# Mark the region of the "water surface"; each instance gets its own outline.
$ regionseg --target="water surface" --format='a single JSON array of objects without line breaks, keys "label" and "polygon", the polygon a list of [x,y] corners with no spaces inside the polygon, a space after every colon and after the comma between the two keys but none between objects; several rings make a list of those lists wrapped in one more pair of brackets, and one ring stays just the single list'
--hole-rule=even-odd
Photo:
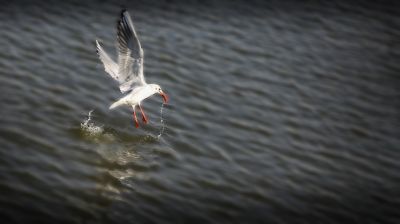
[{"label": "water surface", "polygon": [[[145,53],[145,74],[149,83],[156,82],[170,95],[171,102],[163,108],[164,133],[158,138],[162,125],[160,116],[161,98],[155,96],[143,104],[151,122],[139,129],[134,128],[130,107],[109,111],[108,106],[120,96],[116,85],[106,74],[95,52],[95,38],[101,40],[107,51],[114,53],[115,26],[122,5],[104,1],[37,2],[4,3],[0,10],[0,125],[0,213],[6,223],[27,223],[35,220],[42,223],[340,223],[397,223],[400,203],[400,134],[400,75],[399,52],[400,27],[399,8],[395,4],[351,3],[336,1],[331,3],[259,1],[233,1],[203,2],[146,1],[124,3],[132,16]],[[90,110],[94,110],[90,122],[101,131],[93,134],[80,128]]]}]

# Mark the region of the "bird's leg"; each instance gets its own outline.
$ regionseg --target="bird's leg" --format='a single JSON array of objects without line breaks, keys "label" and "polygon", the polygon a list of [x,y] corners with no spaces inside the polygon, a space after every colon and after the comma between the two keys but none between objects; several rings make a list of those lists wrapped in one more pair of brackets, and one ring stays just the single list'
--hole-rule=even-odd
[{"label": "bird's leg", "polygon": [[142,114],[142,118],[143,122],[147,124],[148,123],[148,119],[143,110],[140,104],[139,103],[139,107]]},{"label": "bird's leg", "polygon": [[139,123],[136,115],[136,109],[135,111],[136,106],[133,106],[133,116],[135,123],[135,127],[138,128],[139,127]]}]

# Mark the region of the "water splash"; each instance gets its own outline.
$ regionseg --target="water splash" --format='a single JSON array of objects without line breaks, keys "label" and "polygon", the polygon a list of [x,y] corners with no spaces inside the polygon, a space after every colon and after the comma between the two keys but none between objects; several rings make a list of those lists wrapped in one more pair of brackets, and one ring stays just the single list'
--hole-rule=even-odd
[{"label": "water splash", "polygon": [[160,138],[164,132],[165,126],[163,118],[163,112],[164,104],[163,102],[160,110],[160,119],[161,127],[160,132],[157,137],[157,139],[161,139]]},{"label": "water splash", "polygon": [[94,136],[102,134],[104,130],[102,126],[97,126],[92,122],[91,121],[91,115],[94,110],[90,110],[88,114],[88,118],[81,123],[81,128],[86,134],[90,136]]}]

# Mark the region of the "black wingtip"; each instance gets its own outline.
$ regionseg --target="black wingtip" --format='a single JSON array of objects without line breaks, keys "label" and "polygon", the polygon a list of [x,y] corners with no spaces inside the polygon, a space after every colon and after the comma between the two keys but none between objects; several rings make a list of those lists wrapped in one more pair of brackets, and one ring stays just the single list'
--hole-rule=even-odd
[{"label": "black wingtip", "polygon": [[125,16],[124,15],[125,12],[127,12],[127,9],[124,7],[122,7],[122,9],[120,13],[120,17],[117,21],[117,28],[118,26],[121,22]]},{"label": "black wingtip", "polygon": [[120,15],[121,15],[122,18],[123,16],[123,14],[128,10],[125,8],[124,7],[121,11]]},{"label": "black wingtip", "polygon": [[96,46],[96,52],[99,56],[99,49],[97,45],[98,42],[98,44],[101,48],[101,44],[97,39],[95,44]]}]

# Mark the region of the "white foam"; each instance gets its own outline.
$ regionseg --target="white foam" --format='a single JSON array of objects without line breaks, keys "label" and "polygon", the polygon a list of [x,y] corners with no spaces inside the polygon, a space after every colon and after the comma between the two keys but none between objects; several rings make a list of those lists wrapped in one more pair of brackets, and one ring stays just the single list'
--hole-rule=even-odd
[{"label": "white foam", "polygon": [[81,124],[81,130],[85,132],[87,135],[92,136],[98,135],[102,134],[104,130],[102,126],[98,126],[91,122],[91,115],[93,111],[92,109],[88,114],[88,118],[84,120]]}]

